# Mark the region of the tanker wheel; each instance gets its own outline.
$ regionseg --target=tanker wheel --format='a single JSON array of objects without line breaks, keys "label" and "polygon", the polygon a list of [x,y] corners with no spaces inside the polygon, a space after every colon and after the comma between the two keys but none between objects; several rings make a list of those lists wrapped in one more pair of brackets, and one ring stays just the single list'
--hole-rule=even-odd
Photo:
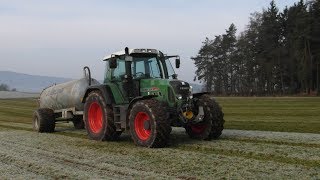
[{"label": "tanker wheel", "polygon": [[76,130],[77,129],[84,129],[85,127],[84,123],[83,118],[82,116],[75,116],[72,120],[73,124]]},{"label": "tanker wheel", "polygon": [[33,115],[33,130],[34,130],[41,133],[46,132],[51,133],[49,132],[54,132],[55,126],[55,116],[53,110],[46,108],[40,108],[35,111]]},{"label": "tanker wheel", "polygon": [[129,117],[129,123],[131,136],[136,145],[154,148],[160,147],[164,147],[167,143],[171,130],[170,122],[169,122],[166,110],[165,105],[154,99],[150,99],[146,100],[142,100],[135,103],[131,109]]},{"label": "tanker wheel", "polygon": [[202,95],[199,99],[197,103],[197,106],[203,106],[204,110],[204,117],[203,121],[196,124],[187,124],[185,128],[186,128],[186,133],[192,138],[204,140],[209,140],[213,138],[218,138],[222,133],[224,122],[222,109],[217,102],[208,95]]},{"label": "tanker wheel", "polygon": [[104,99],[100,91],[92,91],[88,96],[85,103],[84,108],[84,120],[86,131],[87,129],[88,136],[90,139],[103,141],[106,140],[114,140],[118,139],[121,133],[116,131],[116,128],[114,123],[113,116],[112,108],[106,104]]}]

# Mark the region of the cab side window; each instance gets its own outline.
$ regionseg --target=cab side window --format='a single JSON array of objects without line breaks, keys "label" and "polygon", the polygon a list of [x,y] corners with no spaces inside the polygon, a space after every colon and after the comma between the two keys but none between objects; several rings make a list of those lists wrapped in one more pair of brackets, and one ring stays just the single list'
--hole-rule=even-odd
[{"label": "cab side window", "polygon": [[121,80],[124,76],[126,74],[125,69],[125,61],[121,59],[117,59],[117,68],[113,69],[112,78],[114,80]]},{"label": "cab side window", "polygon": [[149,58],[148,64],[149,62],[149,67],[150,77],[153,78],[161,78],[161,72],[159,66],[159,64],[156,58],[151,58],[150,60]]}]

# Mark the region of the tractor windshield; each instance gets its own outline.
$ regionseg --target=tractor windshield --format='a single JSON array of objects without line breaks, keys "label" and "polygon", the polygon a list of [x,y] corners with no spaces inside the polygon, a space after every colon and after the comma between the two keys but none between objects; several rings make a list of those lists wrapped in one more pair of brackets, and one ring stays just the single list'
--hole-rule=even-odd
[{"label": "tractor windshield", "polygon": [[[132,75],[133,79],[140,79],[157,78],[170,79],[174,79],[175,73],[173,68],[170,62],[170,59],[167,59],[156,56],[151,55],[153,56],[147,55],[141,56],[141,54],[134,54],[136,55],[132,55],[131,68]],[[105,76],[107,80],[110,76],[109,80],[122,81],[123,79],[126,74],[126,67],[125,62],[126,62],[124,57],[119,57],[117,60],[117,67],[113,69],[109,68],[108,60],[107,63],[107,70]]]},{"label": "tractor windshield", "polygon": [[159,62],[159,58],[158,60],[157,57],[133,57],[132,68],[132,74],[134,79],[141,78],[161,78],[163,77],[162,68]]}]

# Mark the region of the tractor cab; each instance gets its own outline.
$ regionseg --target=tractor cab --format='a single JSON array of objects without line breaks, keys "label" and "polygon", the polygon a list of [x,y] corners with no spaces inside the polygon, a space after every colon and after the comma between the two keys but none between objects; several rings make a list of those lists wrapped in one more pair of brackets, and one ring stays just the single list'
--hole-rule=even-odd
[{"label": "tractor cab", "polygon": [[162,52],[155,49],[127,49],[127,55],[124,51],[120,51],[107,56],[104,59],[104,61],[107,61],[106,66],[106,72],[105,81],[112,81],[126,78],[139,79],[150,79],[154,78],[169,79],[176,79],[177,77],[171,64],[169,59],[176,58],[176,68],[179,68],[180,64],[180,58],[178,55],[170,56],[165,56]]},{"label": "tractor cab", "polygon": [[159,100],[168,103],[170,107],[176,106],[179,99],[185,98],[189,98],[191,94],[191,88],[187,82],[177,80],[177,74],[175,73],[170,60],[174,58],[175,60],[175,67],[179,69],[180,63],[180,57],[177,55],[168,56],[163,54],[162,52],[155,49],[129,49],[127,47],[124,51],[120,51],[107,56],[103,59],[106,61],[106,71],[104,83],[115,84],[123,98],[127,103],[138,97],[144,97],[152,95],[156,97]]}]

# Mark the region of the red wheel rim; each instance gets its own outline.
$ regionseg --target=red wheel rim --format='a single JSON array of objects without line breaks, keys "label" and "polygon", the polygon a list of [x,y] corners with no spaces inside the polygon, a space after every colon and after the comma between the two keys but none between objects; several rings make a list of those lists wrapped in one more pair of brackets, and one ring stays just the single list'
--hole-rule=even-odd
[{"label": "red wheel rim", "polygon": [[205,130],[207,126],[208,125],[202,124],[194,124],[196,125],[191,125],[191,129],[193,133],[198,134],[202,134]]},{"label": "red wheel rim", "polygon": [[90,104],[88,116],[89,124],[89,126],[92,132],[97,133],[102,129],[102,119],[103,115],[101,106],[96,102],[94,102]]},{"label": "red wheel rim", "polygon": [[136,116],[134,122],[135,127],[135,131],[139,139],[143,140],[147,140],[150,137],[151,133],[151,126],[150,129],[145,129],[145,124],[147,120],[148,122],[146,123],[150,123],[150,119],[148,114],[143,112],[139,112]]}]

